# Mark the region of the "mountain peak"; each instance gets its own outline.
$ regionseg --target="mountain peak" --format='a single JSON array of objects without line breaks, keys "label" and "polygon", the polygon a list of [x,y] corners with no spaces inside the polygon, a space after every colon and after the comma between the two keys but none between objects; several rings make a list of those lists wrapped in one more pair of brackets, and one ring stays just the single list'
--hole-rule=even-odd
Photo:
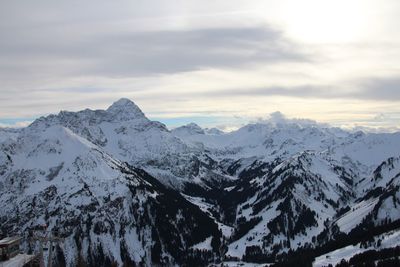
[{"label": "mountain peak", "polygon": [[189,123],[189,124],[175,128],[173,131],[176,134],[183,134],[181,133],[192,135],[199,134],[203,134],[205,133],[203,129],[198,125],[195,123]]},{"label": "mountain peak", "polygon": [[127,120],[140,118],[144,118],[145,116],[144,114],[138,106],[132,101],[126,98],[121,98],[112,104],[106,111],[114,115],[118,118],[123,120]]},{"label": "mountain peak", "polygon": [[107,110],[118,108],[125,107],[134,107],[138,109],[139,109],[137,105],[134,102],[127,98],[120,98],[120,99],[114,102],[113,103]]},{"label": "mountain peak", "polygon": [[190,123],[186,125],[184,126],[188,128],[198,129],[202,129],[199,125],[193,122]]},{"label": "mountain peak", "polygon": [[217,128],[213,127],[214,128],[207,128],[204,130],[207,134],[214,135],[221,135],[225,133],[221,130]]}]

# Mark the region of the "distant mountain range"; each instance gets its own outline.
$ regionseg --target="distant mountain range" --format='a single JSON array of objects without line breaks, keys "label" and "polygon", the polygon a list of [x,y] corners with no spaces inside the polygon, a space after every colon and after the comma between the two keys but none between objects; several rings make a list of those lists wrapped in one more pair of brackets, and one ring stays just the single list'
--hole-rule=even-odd
[{"label": "distant mountain range", "polygon": [[[0,129],[0,229],[3,235],[12,234],[24,235],[44,224],[64,238],[63,244],[57,246],[53,261],[59,266],[74,266],[84,263],[88,266],[110,266],[114,264],[122,266],[206,266],[214,263],[239,261],[265,263],[287,264],[301,256],[305,265],[317,258],[314,264],[319,267],[328,262],[320,259],[332,251],[351,244],[362,244],[366,248],[379,250],[378,240],[388,236],[393,240],[400,240],[392,236],[400,233],[400,133],[375,133],[353,132],[316,123],[287,121],[249,124],[233,132],[225,133],[217,129],[204,129],[193,123],[171,130],[161,123],[149,120],[134,102],[122,98],[105,110],[62,111],[58,114],[40,118],[24,129]],[[357,253],[357,249],[352,249],[343,257],[347,259]],[[343,258],[329,256],[333,266]],[[395,241],[387,243],[386,248],[400,245]]]}]

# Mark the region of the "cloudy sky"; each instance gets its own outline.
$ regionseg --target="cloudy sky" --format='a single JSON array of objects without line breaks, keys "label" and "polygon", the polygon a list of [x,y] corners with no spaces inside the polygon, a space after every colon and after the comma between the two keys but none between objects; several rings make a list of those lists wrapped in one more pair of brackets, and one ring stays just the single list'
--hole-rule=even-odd
[{"label": "cloudy sky", "polygon": [[171,127],[192,121],[204,126],[217,126],[228,129],[259,118],[265,118],[272,112],[279,111],[291,118],[307,118],[344,127],[369,127],[393,130],[400,127],[400,36],[399,32],[400,0],[215,0],[211,1],[175,0],[123,0],[117,1],[95,0],[0,0],[0,125],[23,125],[39,116],[64,110],[72,110],[105,108],[120,97],[131,98],[150,118],[163,121]]}]

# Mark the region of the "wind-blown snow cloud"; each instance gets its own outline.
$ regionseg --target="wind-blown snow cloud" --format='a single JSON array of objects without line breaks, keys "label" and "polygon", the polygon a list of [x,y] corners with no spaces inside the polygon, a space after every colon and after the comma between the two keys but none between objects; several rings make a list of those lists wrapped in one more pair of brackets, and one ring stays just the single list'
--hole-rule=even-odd
[{"label": "wind-blown snow cloud", "polygon": [[279,111],[277,111],[270,114],[269,115],[266,119],[260,118],[259,121],[262,122],[277,124],[297,124],[303,126],[314,126],[318,125],[322,126],[322,124],[318,124],[316,121],[308,119],[296,118],[287,118],[284,114]]}]

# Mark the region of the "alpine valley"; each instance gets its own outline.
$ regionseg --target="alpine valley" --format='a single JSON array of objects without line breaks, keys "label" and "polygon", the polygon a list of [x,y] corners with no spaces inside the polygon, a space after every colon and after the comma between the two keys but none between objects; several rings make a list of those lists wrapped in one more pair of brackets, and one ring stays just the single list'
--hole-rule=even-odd
[{"label": "alpine valley", "polygon": [[194,123],[170,130],[162,123],[149,120],[134,102],[121,98],[105,110],[62,111],[58,114],[39,118],[27,127],[19,129],[0,128],[0,235],[18,234],[27,237],[31,231],[46,225],[49,231],[56,232],[64,240],[56,246],[52,259],[55,266],[215,266],[220,263],[229,266],[253,266],[269,264],[276,266],[327,266],[350,260],[360,253],[370,251],[395,250],[400,244],[400,133],[374,133],[349,131],[306,120],[267,120],[249,124],[235,131],[226,133],[216,129],[203,129]]}]

